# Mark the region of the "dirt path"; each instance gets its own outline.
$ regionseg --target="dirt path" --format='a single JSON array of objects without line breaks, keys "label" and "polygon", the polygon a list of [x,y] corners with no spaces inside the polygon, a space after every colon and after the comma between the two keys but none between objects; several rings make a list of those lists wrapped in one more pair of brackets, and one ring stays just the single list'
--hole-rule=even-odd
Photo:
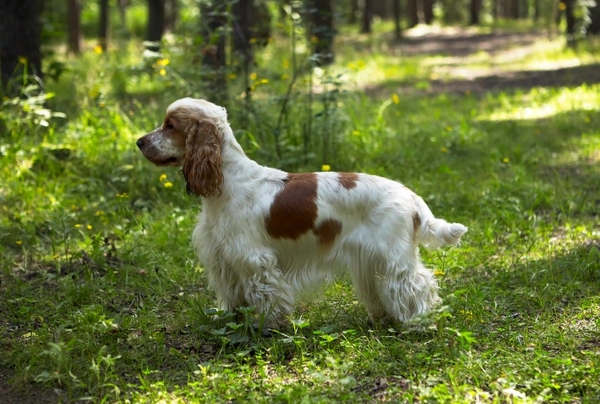
[{"label": "dirt path", "polygon": [[[536,87],[578,86],[584,84],[600,83],[600,63],[581,65],[575,60],[557,62],[537,70],[514,70],[506,69],[507,59],[517,62],[524,57],[536,51],[535,44],[548,39],[548,34],[541,32],[511,33],[501,32],[483,34],[467,29],[444,29],[439,32],[428,33],[410,32],[401,42],[392,48],[394,53],[407,56],[416,56],[445,55],[452,61],[442,68],[453,78],[449,79],[432,79],[427,89],[418,90],[399,82],[398,85],[403,93],[480,93],[518,88],[526,90]],[[492,58],[500,61],[498,68],[464,68],[464,62],[481,52],[485,52]],[[370,86],[364,89],[370,95],[376,95],[389,89],[394,83],[389,82],[379,85]]]}]

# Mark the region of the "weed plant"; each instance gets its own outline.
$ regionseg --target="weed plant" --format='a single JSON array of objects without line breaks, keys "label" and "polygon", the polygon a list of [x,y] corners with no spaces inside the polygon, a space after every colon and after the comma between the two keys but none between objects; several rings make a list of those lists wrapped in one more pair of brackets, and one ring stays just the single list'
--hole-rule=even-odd
[{"label": "weed plant", "polygon": [[[174,37],[165,53],[154,58],[141,57],[141,43],[130,41],[105,55],[89,50],[40,95],[2,100],[0,152],[0,386],[13,399],[38,396],[49,402],[86,400],[94,402],[350,402],[378,400],[396,402],[595,402],[600,400],[600,218],[600,84],[596,82],[571,86],[540,86],[529,89],[435,92],[436,82],[456,80],[451,71],[455,61],[448,55],[402,56],[385,45],[354,36],[366,45],[351,52],[342,46],[354,34],[342,32],[337,63],[329,68],[314,69],[300,43],[290,54],[289,37],[280,36],[258,55],[256,70],[249,73],[253,96],[244,97],[244,78],[229,72],[229,116],[234,132],[250,156],[261,163],[292,170],[361,171],[397,179],[421,195],[436,214],[470,227],[461,247],[421,254],[439,278],[444,305],[426,317],[407,325],[371,325],[343,275],[320,295],[311,296],[298,305],[289,327],[266,337],[252,327],[253,308],[246,308],[235,314],[214,310],[214,297],[190,246],[190,236],[202,203],[186,194],[182,175],[175,169],[153,167],[135,148],[136,138],[160,125],[166,106],[177,98],[202,95],[202,83],[191,56],[193,44]],[[553,42],[541,41],[533,54],[520,63],[574,59],[590,64],[599,60],[594,47],[558,54]],[[498,65],[497,57],[480,54],[478,60],[466,59],[462,67],[479,71]]]}]

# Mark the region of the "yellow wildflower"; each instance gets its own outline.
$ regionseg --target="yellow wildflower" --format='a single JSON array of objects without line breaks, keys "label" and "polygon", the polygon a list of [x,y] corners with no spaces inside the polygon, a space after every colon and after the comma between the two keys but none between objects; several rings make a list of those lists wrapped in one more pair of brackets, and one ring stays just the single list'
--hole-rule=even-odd
[{"label": "yellow wildflower", "polygon": [[174,185],[170,182],[168,181],[164,183],[164,185],[166,188],[170,188]]},{"label": "yellow wildflower", "polygon": [[442,148],[440,149],[442,153],[448,153],[449,149],[448,151],[448,148],[444,147],[440,147]]},{"label": "yellow wildflower", "polygon": [[267,79],[261,79],[260,82],[262,84],[266,84],[270,81]]},{"label": "yellow wildflower", "polygon": [[27,58],[23,56],[19,56],[18,59],[19,63],[22,64],[26,64],[27,62]]},{"label": "yellow wildflower", "polygon": [[22,245],[23,242],[21,240],[17,240],[15,243],[18,245]]},{"label": "yellow wildflower", "polygon": [[167,179],[167,175],[165,174],[161,174],[159,178],[159,181],[162,182],[166,180]]},{"label": "yellow wildflower", "polygon": [[103,49],[101,45],[96,45],[94,48],[94,52],[97,54],[101,54],[103,53]]},{"label": "yellow wildflower", "polygon": [[252,80],[256,80],[257,76],[258,75],[254,72],[250,74],[250,79]]},{"label": "yellow wildflower", "polygon": [[78,229],[79,228],[81,228],[81,224],[75,224],[74,227]]},{"label": "yellow wildflower", "polygon": [[360,134],[360,131],[356,130],[353,130],[352,133],[352,135],[357,136],[361,135]]},{"label": "yellow wildflower", "polygon": [[504,157],[502,161],[505,163],[509,163],[509,161],[510,161],[508,157]]},{"label": "yellow wildflower", "polygon": [[392,97],[392,99],[395,104],[399,104],[400,100],[398,95],[397,94],[393,94]]},{"label": "yellow wildflower", "polygon": [[92,228],[92,225],[87,224],[89,225],[86,226],[88,230],[92,230],[93,226]]},{"label": "yellow wildflower", "polygon": [[164,69],[160,69],[159,73],[161,76],[165,76],[166,74],[166,70]]},{"label": "yellow wildflower", "polygon": [[331,169],[330,165],[325,164],[323,165],[322,166],[322,171],[327,172],[331,170]]},{"label": "yellow wildflower", "polygon": [[559,2],[558,7],[561,11],[564,11],[567,7],[565,3],[563,2]]},{"label": "yellow wildflower", "polygon": [[236,73],[233,73],[233,72],[229,74],[229,79],[232,80],[236,79],[237,77]]}]

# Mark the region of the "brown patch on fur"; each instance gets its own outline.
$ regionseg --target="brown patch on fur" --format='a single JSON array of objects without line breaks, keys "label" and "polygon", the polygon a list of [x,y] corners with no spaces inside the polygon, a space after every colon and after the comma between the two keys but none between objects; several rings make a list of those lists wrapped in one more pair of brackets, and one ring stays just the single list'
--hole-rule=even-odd
[{"label": "brown patch on fur", "polygon": [[214,195],[221,196],[221,187],[223,180],[223,175],[221,170],[222,162],[221,149],[222,137],[214,123],[207,120],[192,120],[184,131],[187,135],[185,154],[182,171],[187,184],[187,192],[200,196],[209,197]]},{"label": "brown patch on fur", "polygon": [[265,226],[267,231],[270,236],[277,239],[282,238],[295,240],[312,229],[317,218],[317,177],[315,173],[303,173],[301,174],[288,174],[284,187],[275,197],[270,209],[269,215],[265,218]]},{"label": "brown patch on fur", "polygon": [[342,186],[343,187],[348,190],[355,188],[357,186],[357,182],[359,178],[357,173],[339,173],[338,181]]},{"label": "brown patch on fur", "polygon": [[421,219],[418,213],[416,212],[414,212],[412,216],[413,221],[414,235],[416,241],[418,238],[418,236],[417,236],[421,226]]},{"label": "brown patch on fur", "polygon": [[342,227],[342,223],[334,219],[329,219],[324,221],[315,228],[313,232],[318,238],[318,243],[324,247],[330,247],[334,242],[336,237],[341,233]]}]

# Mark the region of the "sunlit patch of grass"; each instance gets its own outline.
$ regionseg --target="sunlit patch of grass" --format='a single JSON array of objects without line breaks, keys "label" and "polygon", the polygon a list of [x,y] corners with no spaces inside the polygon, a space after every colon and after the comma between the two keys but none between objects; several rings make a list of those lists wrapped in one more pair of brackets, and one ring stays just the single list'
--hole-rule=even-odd
[{"label": "sunlit patch of grass", "polygon": [[[299,302],[290,326],[266,338],[252,327],[251,307],[237,317],[214,311],[215,300],[189,244],[200,202],[186,194],[184,181],[177,169],[154,167],[138,153],[135,138],[160,124],[166,104],[198,88],[181,84],[193,68],[176,50],[146,64],[135,41],[124,51],[99,55],[89,51],[50,89],[58,94],[48,106],[67,115],[67,120],[54,120],[48,129],[23,127],[12,142],[0,140],[0,349],[0,375],[10,374],[25,396],[31,385],[44,388],[59,401],[81,399],[115,402],[255,401],[259,402],[410,401],[468,402],[485,401],[562,402],[593,401],[600,396],[597,350],[600,235],[598,228],[600,122],[595,115],[600,104],[598,84],[476,94],[405,92],[394,86],[372,98],[354,90],[388,80],[409,85],[429,85],[436,64],[457,62],[444,56],[402,58],[377,49],[390,49],[364,36],[365,50],[342,50],[336,65],[313,73],[314,96],[320,102],[308,108],[305,96],[310,80],[302,73],[286,129],[300,133],[311,119],[317,153],[322,151],[325,134],[337,136],[327,160],[305,161],[292,133],[284,133],[284,160],[268,154],[273,138],[271,127],[291,77],[289,53],[269,51],[269,65],[259,64],[251,78],[256,90],[251,118],[244,118],[236,92],[228,114],[233,127],[250,154],[262,163],[275,162],[290,169],[356,170],[398,179],[421,195],[437,215],[470,226],[461,247],[437,251],[421,250],[423,258],[439,279],[444,306],[430,316],[410,325],[369,323],[347,277],[341,276],[322,293]],[[479,52],[466,68],[488,66],[502,57]],[[554,49],[539,52],[540,62],[553,60]],[[323,103],[333,106],[325,114]]]}]

